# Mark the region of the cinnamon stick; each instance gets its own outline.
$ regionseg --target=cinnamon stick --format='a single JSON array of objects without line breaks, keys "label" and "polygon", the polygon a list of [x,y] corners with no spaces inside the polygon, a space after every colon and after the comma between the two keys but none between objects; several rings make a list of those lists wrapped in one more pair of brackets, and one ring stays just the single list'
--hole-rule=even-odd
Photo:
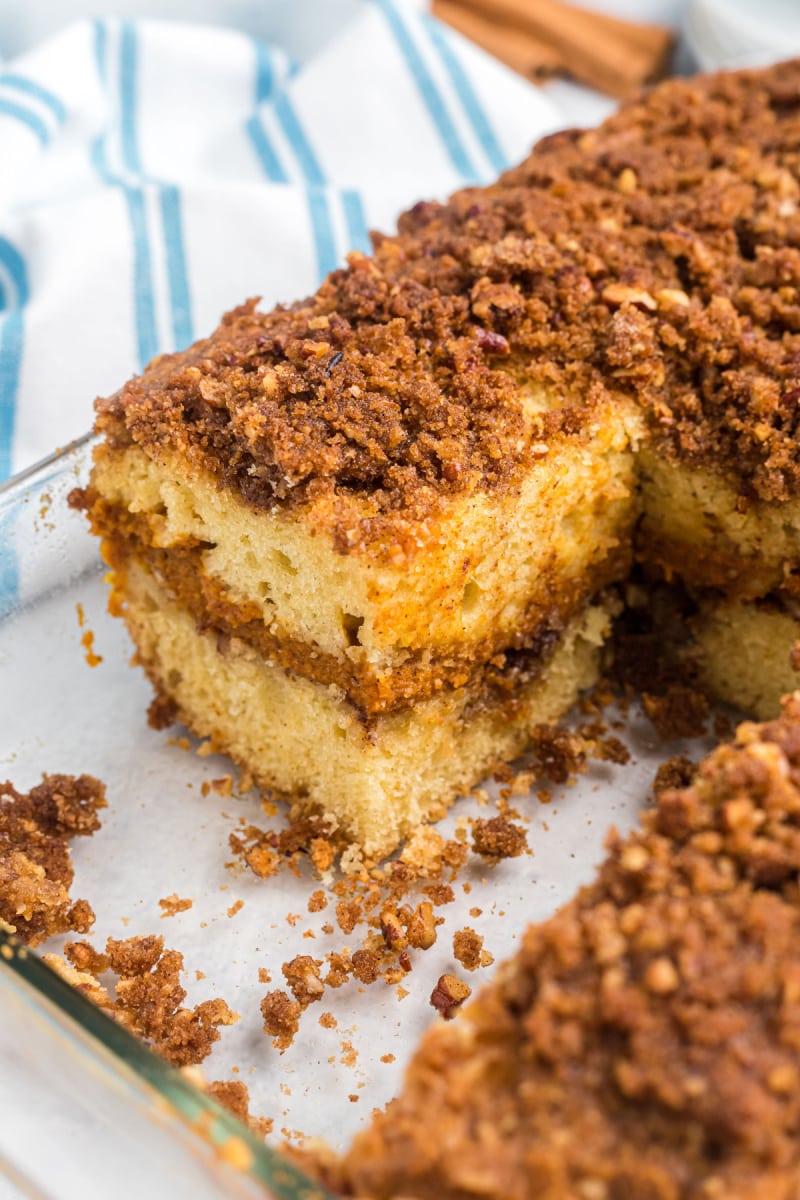
[{"label": "cinnamon stick", "polygon": [[660,27],[625,21],[554,0],[452,0],[461,7],[478,14],[491,26],[515,33],[518,38],[532,38],[535,43],[549,44],[556,50],[570,74],[593,87],[620,98],[632,95],[644,85],[665,73],[673,40],[671,32]]},{"label": "cinnamon stick", "polygon": [[508,26],[496,23],[474,10],[465,7],[456,0],[433,0],[432,10],[434,15],[483,48],[512,69],[529,78],[541,79],[550,77],[565,69],[560,52],[552,44],[526,33],[522,38],[518,30]]}]

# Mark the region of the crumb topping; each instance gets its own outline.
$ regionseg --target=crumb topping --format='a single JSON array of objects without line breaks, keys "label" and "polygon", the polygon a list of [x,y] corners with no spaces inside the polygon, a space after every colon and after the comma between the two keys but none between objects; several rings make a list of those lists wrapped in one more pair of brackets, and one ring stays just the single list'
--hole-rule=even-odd
[{"label": "crumb topping", "polygon": [[[145,1041],[164,1059],[175,1066],[197,1065],[204,1060],[220,1037],[219,1028],[235,1024],[239,1018],[221,998],[204,1001],[192,1008],[184,1007],[186,992],[180,981],[185,962],[180,952],[165,948],[163,937],[144,935],[121,940],[109,938],[102,954],[87,942],[67,943],[63,958],[53,954],[45,955],[45,960],[69,982],[131,1032]],[[109,974],[115,978],[111,989],[104,986],[101,977]]]},{"label": "crumb topping", "polygon": [[[215,334],[180,354],[161,357],[111,399],[98,402],[98,427],[120,445],[132,439],[156,455],[169,449],[200,465],[257,508],[304,498],[328,503],[340,548],[426,515],[443,496],[512,486],[556,436],[575,436],[599,401],[619,391],[635,395],[662,450],[674,459],[720,467],[745,497],[779,502],[797,493],[800,481],[796,442],[800,426],[800,218],[797,170],[799,62],[763,70],[667,82],[629,103],[594,132],[566,131],[541,140],[529,158],[487,189],[467,188],[444,203],[420,202],[401,218],[397,236],[373,235],[374,256],[351,254],[347,268],[332,273],[314,296],[263,315],[251,301],[227,314]],[[559,399],[545,413],[530,398],[541,390]]]},{"label": "crumb topping", "polygon": [[0,921],[29,944],[34,945],[51,936],[69,931],[86,933],[95,921],[94,913],[86,900],[72,901],[69,893],[74,874],[68,842],[76,836],[90,836],[100,828],[98,811],[106,806],[104,785],[92,776],[44,775],[41,783],[26,794],[18,792],[9,782],[0,784]]},{"label": "crumb topping", "polygon": [[[797,1031],[800,1014],[800,916],[796,886],[800,860],[800,701],[800,692],[786,701],[781,719],[761,725],[747,722],[695,770],[688,786],[663,788],[638,830],[626,839],[612,833],[598,878],[553,917],[525,932],[520,949],[452,1030],[440,1026],[427,1034],[406,1076],[404,1092],[358,1138],[341,1166],[328,1168],[343,1194],[381,1200],[400,1194],[422,1200],[464,1200],[468,1196],[524,1200],[529,1196],[646,1197],[650,1200],[696,1200],[710,1196],[766,1196],[789,1200],[800,1186],[800,1158],[796,1133],[800,1112]],[[672,764],[675,781],[685,778],[686,763]]]}]

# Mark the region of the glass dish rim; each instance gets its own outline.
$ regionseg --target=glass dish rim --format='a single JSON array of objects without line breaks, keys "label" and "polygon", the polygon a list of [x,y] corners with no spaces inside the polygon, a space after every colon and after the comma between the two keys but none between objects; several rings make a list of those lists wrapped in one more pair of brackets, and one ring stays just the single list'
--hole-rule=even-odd
[{"label": "glass dish rim", "polygon": [[[279,1151],[261,1141],[247,1126],[216,1102],[179,1069],[173,1067],[61,977],[36,950],[0,925],[0,970],[9,970],[23,989],[41,999],[56,1014],[60,1032],[74,1040],[77,1030],[116,1066],[120,1075],[130,1071],[140,1085],[150,1090],[174,1112],[187,1132],[207,1145],[220,1148],[235,1138],[249,1150],[249,1162],[241,1167],[243,1175],[268,1188],[275,1200],[336,1200],[319,1182],[312,1180]],[[27,492],[50,477],[54,468],[67,468],[69,459],[99,439],[92,429],[0,483],[0,509],[23,501]]]}]

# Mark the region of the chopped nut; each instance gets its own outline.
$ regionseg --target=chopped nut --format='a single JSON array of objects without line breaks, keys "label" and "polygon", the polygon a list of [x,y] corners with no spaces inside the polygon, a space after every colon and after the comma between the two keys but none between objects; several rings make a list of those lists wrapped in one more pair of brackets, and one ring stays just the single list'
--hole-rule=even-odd
[{"label": "chopped nut", "polygon": [[608,304],[615,307],[625,304],[631,304],[645,309],[649,311],[655,311],[657,307],[656,301],[650,293],[643,289],[616,283],[605,285],[600,297]]},{"label": "chopped nut", "polygon": [[471,994],[470,986],[452,974],[442,974],[431,994],[430,1003],[446,1020],[452,1019],[458,1009]]}]

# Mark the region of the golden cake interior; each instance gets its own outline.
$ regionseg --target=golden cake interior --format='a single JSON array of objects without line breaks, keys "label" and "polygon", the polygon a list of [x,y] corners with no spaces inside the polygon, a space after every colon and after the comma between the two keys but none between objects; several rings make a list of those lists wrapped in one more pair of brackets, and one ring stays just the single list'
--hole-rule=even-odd
[{"label": "golden cake interior", "polygon": [[490,188],[463,190],[444,204],[420,203],[402,217],[395,237],[375,235],[373,256],[354,255],[308,299],[261,314],[251,301],[228,315],[210,338],[153,364],[97,409],[102,441],[83,502],[114,571],[114,595],[157,691],[190,727],[252,770],[259,782],[324,813],[370,854],[384,852],[421,817],[433,815],[497,761],[521,750],[531,721],[557,716],[596,675],[615,600],[609,589],[627,579],[634,559],[646,579],[682,588],[693,608],[685,633],[701,679],[716,696],[765,717],[792,681],[800,555],[800,229],[798,169],[800,65],[789,62],[772,69],[669,82],[626,106],[596,131],[554,134]]}]

